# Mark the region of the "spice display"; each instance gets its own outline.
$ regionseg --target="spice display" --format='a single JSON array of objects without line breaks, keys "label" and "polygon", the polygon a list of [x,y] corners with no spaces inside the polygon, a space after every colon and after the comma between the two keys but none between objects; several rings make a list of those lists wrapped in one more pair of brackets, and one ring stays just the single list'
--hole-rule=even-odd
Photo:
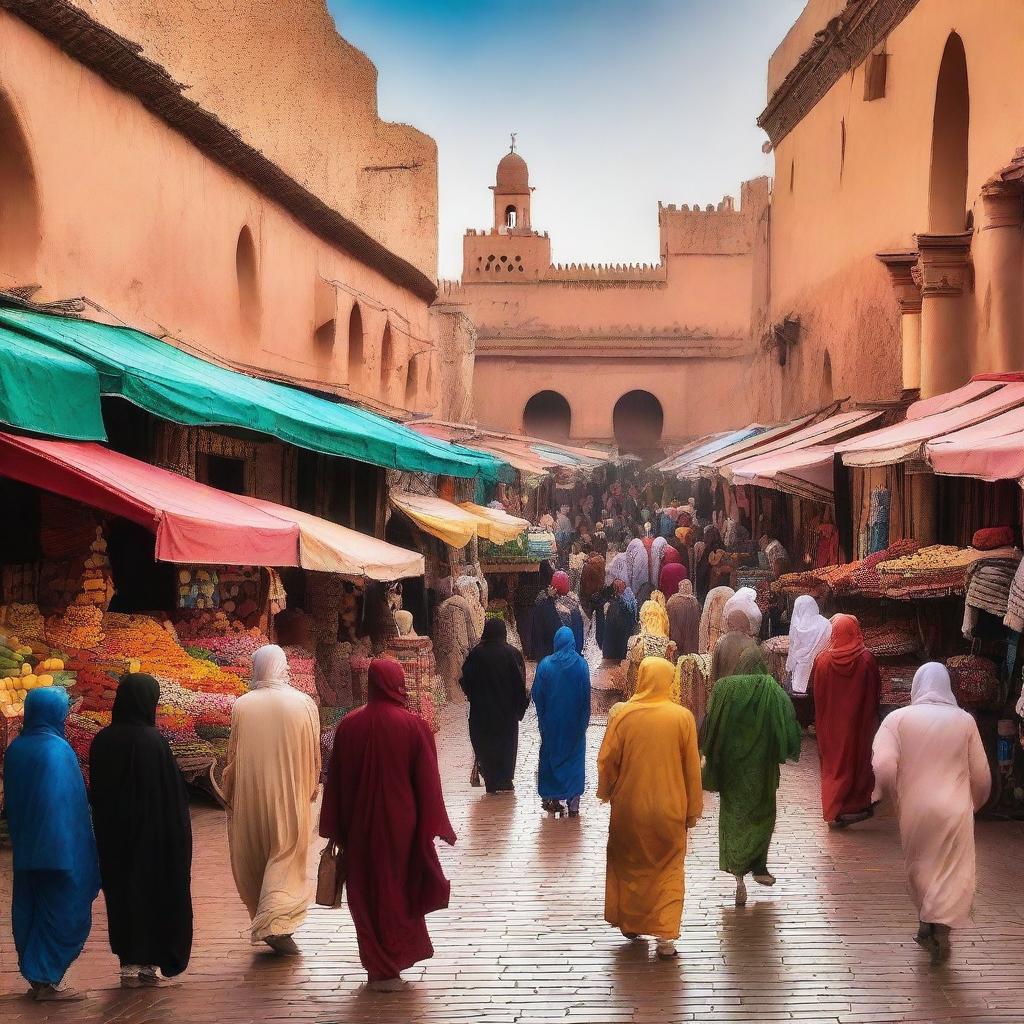
[{"label": "spice display", "polygon": [[916,553],[881,562],[878,566],[882,595],[899,600],[961,594],[965,591],[967,570],[972,563],[983,558],[1006,558],[1015,555],[1015,549],[1005,548],[982,552],[972,548],[959,548],[948,545],[933,545],[919,549]]},{"label": "spice display", "polygon": [[949,672],[953,691],[959,705],[965,707],[996,704],[1000,698],[998,670],[995,664],[986,658],[971,654],[954,656],[947,659],[946,666]]},{"label": "spice display", "polygon": [[44,619],[37,605],[28,603],[12,603],[0,607],[0,625],[11,634],[18,635],[23,641],[40,640],[44,637],[45,625]]}]

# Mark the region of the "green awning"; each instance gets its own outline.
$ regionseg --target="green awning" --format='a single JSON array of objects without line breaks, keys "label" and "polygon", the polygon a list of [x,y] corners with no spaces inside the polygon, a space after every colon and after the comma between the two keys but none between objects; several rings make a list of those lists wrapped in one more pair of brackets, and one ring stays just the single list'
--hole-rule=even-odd
[{"label": "green awning", "polygon": [[0,328],[0,422],[19,430],[71,440],[106,441],[100,403],[99,378],[96,370],[90,363],[9,330]]},{"label": "green awning", "polygon": [[213,364],[137,330],[10,308],[0,308],[0,327],[5,326],[92,365],[98,373],[101,394],[119,396],[161,418],[188,425],[241,428],[261,432],[307,449],[399,470],[471,478],[498,479],[505,474],[504,464],[494,457],[422,435],[374,413]]}]

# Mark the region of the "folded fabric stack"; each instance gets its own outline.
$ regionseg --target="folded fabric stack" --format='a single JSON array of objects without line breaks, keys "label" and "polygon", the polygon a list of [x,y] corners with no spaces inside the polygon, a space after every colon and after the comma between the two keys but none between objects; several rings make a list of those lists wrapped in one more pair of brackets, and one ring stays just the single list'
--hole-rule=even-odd
[{"label": "folded fabric stack", "polygon": [[1002,620],[1007,614],[1011,588],[1017,572],[1021,564],[1021,555],[1018,551],[1014,556],[1003,558],[985,557],[968,566],[966,577],[965,609],[962,630],[964,637],[973,638],[980,611],[986,611]]},{"label": "folded fabric stack", "polygon": [[[1018,633],[1024,632],[1024,560],[1018,566],[1013,578],[1008,595],[1007,608],[1004,619],[1004,624],[1010,629]],[[24,630],[19,634],[24,636]]]},{"label": "folded fabric stack", "polygon": [[526,535],[526,551],[530,561],[550,560],[556,556],[557,550],[554,534],[550,531],[535,528],[531,528]]},{"label": "folded fabric stack", "polygon": [[996,704],[1000,698],[1000,687],[997,667],[991,660],[975,655],[952,656],[945,662],[950,675],[953,692],[962,707]]}]

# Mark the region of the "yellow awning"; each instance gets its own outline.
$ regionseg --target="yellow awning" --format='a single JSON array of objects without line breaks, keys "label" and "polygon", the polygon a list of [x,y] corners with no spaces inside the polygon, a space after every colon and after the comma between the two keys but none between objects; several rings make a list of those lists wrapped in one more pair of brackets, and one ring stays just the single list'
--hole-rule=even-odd
[{"label": "yellow awning", "polygon": [[479,517],[442,498],[432,496],[392,491],[389,496],[392,504],[404,513],[424,531],[453,547],[461,548],[470,542],[476,534],[481,521]]},{"label": "yellow awning", "polygon": [[481,506],[471,502],[462,502],[459,507],[478,518],[477,532],[480,537],[496,544],[506,543],[518,539],[530,526],[528,521],[511,515],[501,510]]},{"label": "yellow awning", "polygon": [[292,508],[255,498],[237,496],[239,500],[279,518],[293,522],[299,526],[299,564],[303,569],[364,577],[378,581],[387,582],[424,575],[424,559],[422,555]]}]

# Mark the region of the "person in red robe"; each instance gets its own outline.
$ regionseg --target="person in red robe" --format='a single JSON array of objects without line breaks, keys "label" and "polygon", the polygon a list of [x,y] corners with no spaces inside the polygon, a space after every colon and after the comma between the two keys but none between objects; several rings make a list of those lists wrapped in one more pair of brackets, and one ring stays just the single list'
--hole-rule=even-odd
[{"label": "person in red robe", "polygon": [[325,781],[320,821],[320,835],[338,843],[344,854],[348,905],[354,921],[361,962],[368,973],[370,989],[393,992],[404,986],[399,972],[434,955],[424,915],[449,906],[450,884],[443,874],[433,840],[438,837],[453,846],[456,840],[443,800],[434,738],[426,723],[406,709],[405,675],[400,663],[389,659],[373,659],[368,670],[368,704],[346,715],[336,728],[334,746]]},{"label": "person in red robe", "polygon": [[834,828],[842,828],[871,817],[874,782],[872,767],[872,743],[879,724],[880,675],[876,659],[865,647],[859,623],[855,616],[840,614],[833,617],[830,644],[815,657],[810,684],[815,708],[815,721],[821,768],[822,811],[824,819]]}]

